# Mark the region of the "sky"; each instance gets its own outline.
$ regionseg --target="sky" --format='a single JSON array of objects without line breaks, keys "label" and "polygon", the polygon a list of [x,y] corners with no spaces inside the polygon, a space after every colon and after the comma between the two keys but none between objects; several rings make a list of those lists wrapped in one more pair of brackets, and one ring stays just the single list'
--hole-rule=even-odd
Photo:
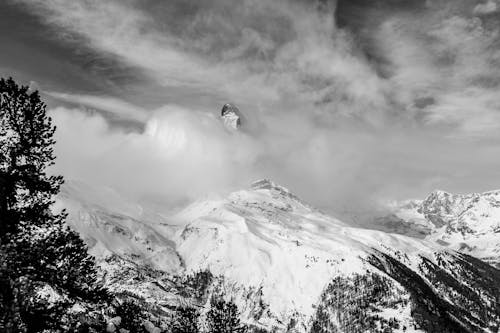
[{"label": "sky", "polygon": [[[41,91],[57,127],[56,172],[91,184],[110,186],[134,198],[156,202],[174,207],[207,195],[246,188],[254,179],[269,178],[287,187],[303,199],[324,210],[337,213],[367,211],[384,201],[426,197],[434,188],[459,193],[485,191],[500,188],[500,60],[499,27],[500,3],[494,0],[332,0],[167,0],[5,0],[0,3],[0,73]],[[227,102],[235,103],[246,118],[239,132],[226,131],[220,120],[220,109]]]}]

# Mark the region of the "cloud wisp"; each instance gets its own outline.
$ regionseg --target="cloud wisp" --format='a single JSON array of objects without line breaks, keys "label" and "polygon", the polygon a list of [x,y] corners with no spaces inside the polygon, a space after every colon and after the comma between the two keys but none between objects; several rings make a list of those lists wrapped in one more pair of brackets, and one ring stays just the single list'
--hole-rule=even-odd
[{"label": "cloud wisp", "polygon": [[[89,114],[67,107],[58,107],[51,112],[59,126],[58,140],[59,170],[69,177],[117,187],[133,195],[172,202],[194,199],[206,193],[241,188],[256,178],[269,177],[285,184],[316,205],[331,210],[354,210],[369,206],[377,198],[399,198],[422,195],[436,187],[462,191],[488,189],[491,177],[498,177],[498,136],[500,99],[496,93],[500,79],[498,68],[498,29],[487,16],[495,15],[494,2],[480,3],[429,1],[420,8],[382,6],[381,10],[366,4],[360,7],[371,19],[358,22],[347,14],[345,27],[339,28],[334,18],[335,3],[292,0],[247,0],[236,2],[228,0],[116,1],[10,0],[22,5],[62,32],[57,38],[62,42],[75,42],[136,69],[151,81],[146,85],[137,82],[134,91],[146,93],[155,84],[155,94],[169,96],[164,106],[154,107],[127,102],[115,97],[65,92],[49,92],[53,98],[107,111],[142,124],[140,130],[132,131],[115,126],[99,114]],[[216,116],[224,102],[235,102],[249,119],[242,133],[226,133]]]}]

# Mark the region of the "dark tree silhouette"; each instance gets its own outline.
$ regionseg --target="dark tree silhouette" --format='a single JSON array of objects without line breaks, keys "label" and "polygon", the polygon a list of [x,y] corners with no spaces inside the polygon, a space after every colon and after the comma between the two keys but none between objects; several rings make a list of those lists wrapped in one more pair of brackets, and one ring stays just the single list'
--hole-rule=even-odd
[{"label": "dark tree silhouette", "polygon": [[226,333],[245,332],[245,327],[241,323],[239,318],[239,314],[237,306],[232,302],[227,302],[220,298],[212,298],[211,303],[211,307],[207,314],[207,318],[206,319],[209,333]]},{"label": "dark tree silhouette", "polygon": [[140,306],[134,302],[127,300],[120,304],[116,309],[116,315],[120,317],[121,319],[120,327],[125,329],[131,332],[140,333],[145,331],[143,324],[143,312]]},{"label": "dark tree silhouette", "polygon": [[47,170],[54,162],[54,137],[55,128],[37,91],[31,93],[27,86],[19,86],[11,79],[0,79],[0,304],[0,332],[39,332],[45,329],[66,330],[65,323],[71,321],[66,310],[76,302],[96,302],[110,299],[107,292],[97,284],[97,272],[94,260],[87,252],[87,248],[80,237],[65,225],[65,211],[56,214],[51,211],[51,207],[63,181],[61,176],[48,175]]},{"label": "dark tree silhouette", "polygon": [[200,331],[198,327],[198,319],[200,314],[197,310],[191,307],[182,307],[177,309],[172,322],[171,327],[171,333],[199,333]]},{"label": "dark tree silhouette", "polygon": [[0,79],[0,223],[0,239],[4,239],[7,233],[14,232],[21,222],[40,225],[51,222],[64,216],[56,216],[50,212],[50,207],[53,202],[53,196],[59,192],[59,188],[63,181],[61,176],[47,176],[46,169],[53,164],[55,159],[53,148],[55,141],[53,137],[56,128],[52,124],[51,118],[47,116],[46,106],[41,100],[38,92],[29,92],[28,86],[18,86],[13,79]]}]

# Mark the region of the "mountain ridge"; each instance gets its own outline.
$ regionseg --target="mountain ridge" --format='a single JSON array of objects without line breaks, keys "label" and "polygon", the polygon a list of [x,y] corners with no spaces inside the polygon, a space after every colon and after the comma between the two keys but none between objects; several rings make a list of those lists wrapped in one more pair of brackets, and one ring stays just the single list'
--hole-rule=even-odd
[{"label": "mountain ridge", "polygon": [[[65,192],[70,224],[80,231],[98,257],[113,289],[135,293],[147,304],[167,312],[185,299],[203,308],[208,298],[181,297],[175,293],[166,292],[169,281],[206,271],[215,277],[206,292],[214,293],[222,291],[239,306],[244,321],[251,326],[279,332],[311,332],[358,331],[423,332],[493,332],[500,317],[497,305],[500,287],[481,274],[500,276],[494,268],[433,242],[374,230],[355,228],[304,203],[287,189],[268,180],[260,180],[248,189],[234,192],[224,197],[195,202],[177,214],[166,216],[143,207],[129,210],[137,215],[131,216],[118,212],[123,205],[115,205],[111,211],[104,211],[102,202],[96,204],[74,202],[70,192]],[[354,308],[343,312],[337,305],[355,299],[363,304],[364,311],[360,312]],[[133,274],[150,277],[141,281],[132,279]],[[341,288],[350,291],[342,295],[338,293]],[[124,266],[134,273],[124,274]]]},{"label": "mountain ridge", "polygon": [[392,204],[389,208],[389,214],[375,219],[374,227],[379,227],[387,231],[405,234],[418,233],[421,237],[426,239],[485,260],[498,267],[500,263],[500,190],[494,190],[481,193],[461,194],[454,194],[436,189],[424,200],[415,200]]}]

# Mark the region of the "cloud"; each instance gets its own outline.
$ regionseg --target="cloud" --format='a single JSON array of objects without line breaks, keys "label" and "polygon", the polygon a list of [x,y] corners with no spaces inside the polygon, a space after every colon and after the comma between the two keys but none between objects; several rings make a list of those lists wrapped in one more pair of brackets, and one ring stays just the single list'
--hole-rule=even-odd
[{"label": "cloud", "polygon": [[[58,127],[56,152],[58,156],[57,172],[62,172],[69,179],[82,179],[94,184],[109,185],[139,199],[150,196],[157,196],[174,204],[180,200],[191,198],[210,192],[212,188],[222,189],[233,181],[226,168],[233,163],[232,158],[237,155],[231,153],[231,147],[227,147],[222,144],[227,138],[219,123],[204,113],[195,114],[184,112],[181,108],[170,106],[157,111],[157,115],[150,119],[142,132],[126,132],[117,128],[111,128],[100,114],[86,115],[77,110],[58,108],[50,111]],[[215,137],[212,132],[219,132]],[[236,158],[234,164],[240,163]]]},{"label": "cloud", "polygon": [[478,4],[474,7],[473,12],[474,14],[481,15],[490,14],[495,12],[498,10],[498,6],[496,2],[496,1],[491,0],[487,0],[486,2]]},{"label": "cloud", "polygon": [[[134,1],[103,1],[90,0],[70,2],[60,0],[32,1],[16,0],[27,3],[48,22],[61,28],[79,38],[91,48],[114,56],[118,59],[143,70],[150,78],[166,89],[174,87],[186,91],[195,91],[199,95],[208,95],[213,102],[237,101],[239,105],[271,112],[276,110],[286,112],[290,107],[315,108],[315,112],[335,122],[338,116],[356,117],[378,127],[397,113],[404,118],[439,126],[454,124],[456,129],[472,136],[496,130],[490,126],[479,128],[479,123],[486,124],[496,111],[491,100],[474,112],[456,103],[445,105],[431,105],[426,108],[413,107],[422,99],[432,100],[438,104],[471,88],[476,89],[475,99],[480,88],[490,97],[500,79],[500,72],[494,69],[498,62],[497,29],[488,28],[479,18],[465,16],[430,2],[428,11],[416,12],[410,17],[405,13],[396,12],[364,32],[375,42],[375,54],[386,62],[386,77],[381,77],[369,61],[358,52],[355,42],[348,33],[335,27],[331,14],[319,12],[315,6],[298,1],[279,1],[271,3],[261,0],[246,0],[236,4],[223,0],[202,4],[175,0],[166,4],[155,0],[144,3]],[[452,106],[458,116],[451,118],[447,117]],[[475,127],[465,124],[472,116]],[[190,103],[185,99],[179,103]]]},{"label": "cloud", "polygon": [[118,98],[103,96],[97,96],[54,92],[46,91],[44,94],[58,100],[74,104],[77,104],[96,109],[109,112],[123,118],[143,122],[148,119],[148,115],[145,109],[124,101]]},{"label": "cloud", "polygon": [[[140,1],[111,1],[105,2],[92,0],[69,2],[60,0],[34,1],[17,0],[28,4],[33,11],[43,16],[46,21],[70,32],[61,37],[78,36],[91,48],[104,52],[141,69],[157,82],[165,87],[180,87],[197,91],[201,94],[212,94],[214,99],[226,98],[237,101],[241,104],[254,105],[256,100],[263,106],[279,103],[284,99],[295,99],[299,102],[322,103],[341,98],[346,101],[345,106],[339,105],[329,111],[347,114],[380,109],[385,102],[379,78],[363,60],[351,56],[351,46],[348,40],[339,34],[334,33],[335,28],[330,15],[318,13],[315,7],[296,1],[279,1],[271,3],[261,0],[246,0],[236,4],[222,0],[215,1],[208,5],[193,4],[188,7],[184,1],[174,1],[162,7],[161,2],[149,2],[157,7],[142,8]],[[186,11],[177,18],[169,13],[182,10]],[[155,10],[168,16],[155,17]]]},{"label": "cloud", "polygon": [[[17,0],[61,32],[57,37],[63,43],[71,41],[142,72],[151,82],[135,82],[134,92],[162,100],[163,106],[158,107],[105,94],[50,92],[51,97],[77,105],[54,108],[52,114],[58,126],[57,169],[67,177],[115,187],[131,195],[172,204],[192,200],[209,192],[229,191],[247,186],[253,180],[266,176],[284,184],[315,205],[332,210],[362,210],[376,199],[423,196],[436,187],[459,191],[489,189],[494,178],[499,176],[497,156],[499,98],[496,93],[499,84],[497,30],[478,17],[471,17],[472,5],[463,8],[431,7],[441,2],[429,1],[417,11],[412,7],[388,8],[379,13],[366,3],[369,20],[356,20],[356,24],[367,24],[358,30],[349,31],[349,16],[344,30],[337,28],[332,12],[324,12],[310,2],[295,0],[247,0],[235,2],[230,0],[112,1]],[[219,108],[226,102],[234,102],[248,118],[241,133],[226,133],[218,118]],[[113,126],[103,115],[83,113],[78,105],[103,110],[143,124],[133,130]]]},{"label": "cloud", "polygon": [[[499,60],[498,27],[491,28],[479,18],[440,13],[421,18],[418,14],[411,18],[394,16],[384,21],[373,33],[373,37],[376,42],[376,51],[389,65],[387,84],[393,88],[395,100],[399,102],[404,112],[429,126],[448,126],[447,134],[454,136],[497,136],[499,128],[496,123],[499,98],[495,94],[500,82],[500,72],[497,65]],[[424,100],[428,102],[425,106],[420,102]]]}]

